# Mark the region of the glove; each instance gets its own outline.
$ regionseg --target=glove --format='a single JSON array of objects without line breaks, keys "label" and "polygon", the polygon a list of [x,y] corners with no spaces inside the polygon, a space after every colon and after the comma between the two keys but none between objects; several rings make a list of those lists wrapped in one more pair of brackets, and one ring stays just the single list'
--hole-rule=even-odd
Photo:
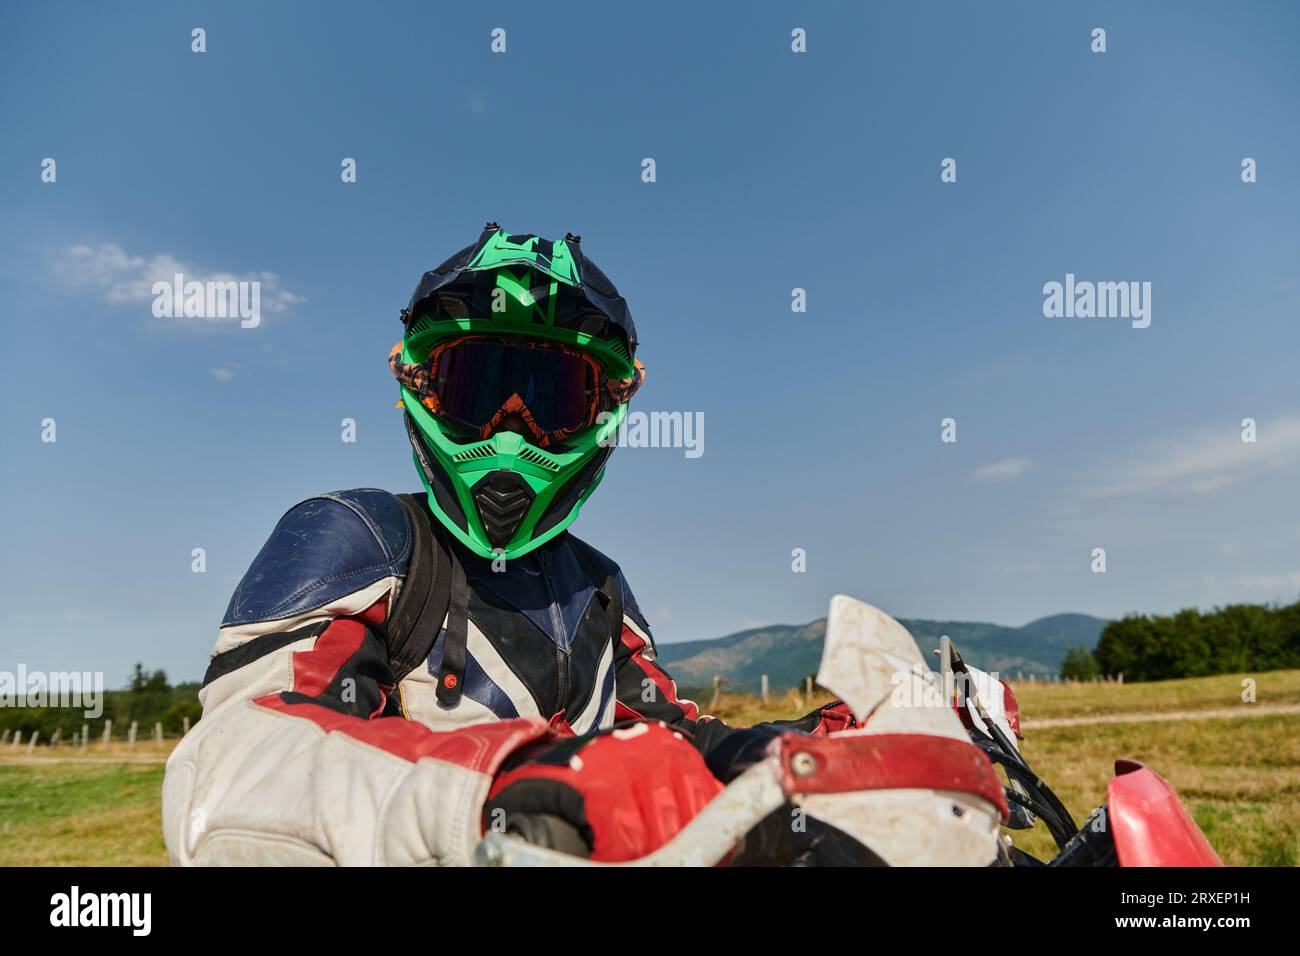
[{"label": "glove", "polygon": [[662,723],[645,722],[581,737],[567,738],[521,754],[495,779],[484,808],[484,829],[505,830],[537,844],[600,861],[621,862],[647,855],[675,836],[722,788],[692,744]]},{"label": "glove", "polygon": [[765,756],[771,740],[782,733],[802,734],[819,737],[827,736],[856,727],[857,723],[847,705],[837,701],[815,709],[800,719],[765,722],[746,728],[729,729],[724,737],[708,750],[707,764],[716,777],[724,783],[729,783]]}]

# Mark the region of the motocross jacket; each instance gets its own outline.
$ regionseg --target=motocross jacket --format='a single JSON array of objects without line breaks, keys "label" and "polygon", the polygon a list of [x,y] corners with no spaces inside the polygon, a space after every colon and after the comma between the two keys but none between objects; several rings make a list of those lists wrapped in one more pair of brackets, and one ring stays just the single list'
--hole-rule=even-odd
[{"label": "motocross jacket", "polygon": [[[704,718],[657,663],[651,632],[618,566],[566,533],[501,567],[452,543],[463,571],[466,616],[458,692],[451,707],[436,693],[448,631],[441,629],[419,666],[394,667],[387,629],[407,578],[420,515],[387,491],[359,488],[306,499],[285,514],[237,587],[225,613],[200,694],[204,715],[168,760],[164,789],[164,835],[173,863],[467,864],[481,834],[480,816],[492,779],[511,753],[550,734],[587,734],[625,721],[657,720],[685,733],[706,756],[734,732],[722,722]],[[615,587],[622,618],[612,627],[601,599],[602,572],[606,589]]]}]

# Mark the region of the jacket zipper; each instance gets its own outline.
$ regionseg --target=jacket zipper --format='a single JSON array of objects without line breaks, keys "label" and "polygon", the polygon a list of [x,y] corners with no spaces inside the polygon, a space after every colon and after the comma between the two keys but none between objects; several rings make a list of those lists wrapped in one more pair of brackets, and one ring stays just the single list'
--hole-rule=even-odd
[{"label": "jacket zipper", "polygon": [[556,713],[566,709],[569,693],[569,684],[568,661],[560,642],[564,626],[562,616],[559,611],[549,553],[544,549],[539,549],[537,553],[546,585],[550,604],[549,608],[552,624],[556,638],[554,648],[558,682]]}]

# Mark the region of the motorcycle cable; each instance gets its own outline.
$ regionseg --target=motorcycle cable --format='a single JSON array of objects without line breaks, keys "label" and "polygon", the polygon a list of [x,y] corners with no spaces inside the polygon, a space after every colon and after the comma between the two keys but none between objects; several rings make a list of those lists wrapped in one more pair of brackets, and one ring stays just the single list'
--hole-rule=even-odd
[{"label": "motorcycle cable", "polygon": [[[990,738],[984,737],[982,741],[975,741],[991,760],[1002,765],[1008,776],[1023,785],[1034,805],[1028,807],[1041,819],[1059,848],[1063,848],[1076,833],[1078,828],[1072,830],[1054,809],[1034,781],[1038,779],[1019,762]],[[1010,788],[1003,788],[1008,797],[1025,806],[1024,800]]]},{"label": "motorcycle cable", "polygon": [[[1049,830],[1053,829],[1049,822],[1053,816],[1049,808],[1040,802],[1019,793],[1007,787],[1005,791],[1007,799],[1033,812],[1049,826]],[[1058,846],[1063,849],[1063,845],[1054,831],[1052,836],[1057,840]]]},{"label": "motorcycle cable", "polygon": [[[1033,783],[1033,788],[1055,812],[1062,822],[1071,828],[1071,836],[1078,831],[1078,826],[1064,805],[1043,780],[1032,769],[1010,740],[989,716],[978,696],[978,691],[972,693],[963,687],[962,693],[965,703],[973,704],[978,715],[997,744],[1023,771],[1031,776]],[[963,682],[964,686],[973,684],[967,666],[955,647],[951,647],[951,659],[953,668],[960,671],[967,676],[968,680]],[[1020,781],[1027,786],[1031,785],[1025,780]]]}]

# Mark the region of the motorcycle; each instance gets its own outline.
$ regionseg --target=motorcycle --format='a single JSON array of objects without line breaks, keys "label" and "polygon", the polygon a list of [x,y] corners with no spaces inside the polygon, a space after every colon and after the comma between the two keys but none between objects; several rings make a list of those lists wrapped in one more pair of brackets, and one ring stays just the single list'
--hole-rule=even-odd
[{"label": "motorcycle", "polygon": [[[1071,867],[1222,866],[1219,857],[1165,779],[1136,761],[1117,759],[1105,801],[1080,825],[1019,751],[1019,706],[1010,687],[999,678],[967,664],[947,636],[940,640],[938,673],[931,669],[912,635],[893,617],[859,600],[838,594],[831,601],[817,683],[837,696],[853,712],[857,727],[825,737],[786,734],[774,740],[763,758],[739,775],[669,842],[643,858],[619,864],[597,863],[526,842],[511,833],[488,832],[477,846],[476,862],[490,866],[709,866],[725,863],[752,830],[778,812],[809,816],[869,850],[871,857],[889,865]],[[1015,846],[1009,831],[1022,831],[1041,824],[1049,831],[1059,850],[1050,860],[1039,860]]]}]

